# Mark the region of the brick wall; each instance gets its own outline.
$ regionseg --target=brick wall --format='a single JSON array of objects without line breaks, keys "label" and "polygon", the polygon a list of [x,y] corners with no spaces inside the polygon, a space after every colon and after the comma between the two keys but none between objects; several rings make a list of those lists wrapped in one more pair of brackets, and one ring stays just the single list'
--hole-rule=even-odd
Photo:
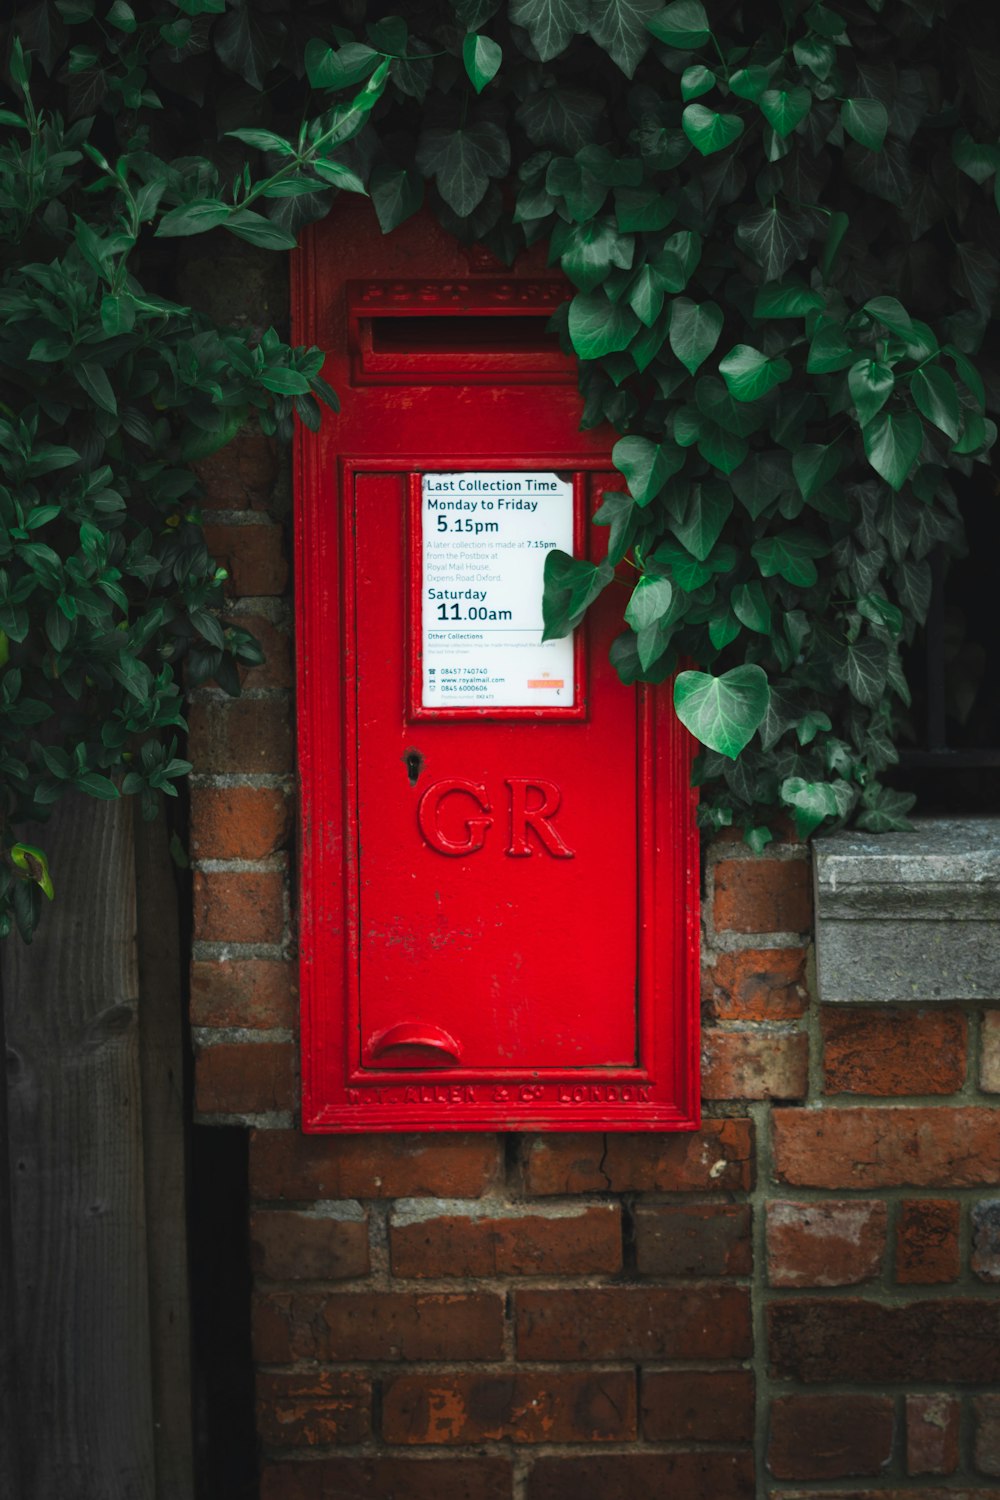
[{"label": "brick wall", "polygon": [[574,1500],[599,1494],[603,1500],[728,1500],[756,1495],[986,1500],[1000,1481],[1000,1233],[1000,1006],[820,1007],[811,999],[809,865],[804,846],[784,843],[755,860],[734,840],[719,841],[707,854],[704,909],[704,1127],[695,1135],[303,1137],[296,1129],[294,898],[289,864],[294,770],[285,536],[266,508],[281,478],[273,446],[252,435],[202,467],[215,549],[231,570],[232,613],[262,637],[269,660],[247,674],[241,700],[201,689],[191,710],[194,943],[192,1010],[198,1117],[249,1128],[262,1500]]}]

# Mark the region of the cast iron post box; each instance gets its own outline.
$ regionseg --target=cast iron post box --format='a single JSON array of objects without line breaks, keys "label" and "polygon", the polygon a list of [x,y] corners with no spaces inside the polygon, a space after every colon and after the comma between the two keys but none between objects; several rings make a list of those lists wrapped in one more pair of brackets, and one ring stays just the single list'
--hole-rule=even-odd
[{"label": "cast iron post box", "polygon": [[603,490],[620,482],[609,462],[610,432],[581,432],[576,370],[545,325],[570,291],[535,259],[511,272],[481,263],[423,218],[382,239],[367,205],[342,209],[304,236],[294,282],[295,339],[330,351],[325,374],[341,397],[342,413],[298,440],[296,493],[299,771],[301,778],[301,988],[303,1008],[303,1128],[311,1131],[429,1129],[682,1129],[697,1125],[698,890],[689,740],[674,718],[668,689],[623,687],[608,659],[625,595],[610,587],[572,638],[541,644],[541,569],[550,548],[599,557],[607,534],[589,522]]}]

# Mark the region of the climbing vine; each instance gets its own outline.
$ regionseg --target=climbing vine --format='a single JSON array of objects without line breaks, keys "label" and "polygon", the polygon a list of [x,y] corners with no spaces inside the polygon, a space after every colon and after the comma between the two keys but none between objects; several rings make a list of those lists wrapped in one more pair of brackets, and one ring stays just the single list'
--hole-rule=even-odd
[{"label": "climbing vine", "polygon": [[238,664],[259,659],[256,643],[224,616],[220,572],[206,550],[193,464],[252,423],[286,436],[295,417],[314,429],[337,399],[321,377],[322,353],[291,347],[282,332],[223,328],[176,298],[171,241],[228,234],[267,250],[293,249],[300,226],[328,213],[339,192],[366,193],[386,233],[427,204],[454,236],[486,244],[502,262],[541,240],[574,289],[555,322],[579,362],[584,425],[611,424],[623,487],[605,495],[595,519],[609,531],[607,562],[549,556],[544,603],[547,634],[571,630],[604,587],[626,585],[614,663],[625,681],[676,679],[676,711],[704,744],[697,769],[705,825],[740,824],[760,849],[776,809],[792,813],[802,834],[852,818],[875,832],[902,826],[909,798],[883,785],[907,688],[899,654],[928,610],[932,549],[960,550],[963,530],[953,480],[989,460],[997,369],[987,341],[1000,272],[1000,20],[974,0],[672,0],[398,0],[396,15],[356,0],[35,0],[4,25],[4,104],[0,117],[0,764],[3,783],[0,928],[30,934],[53,882],[42,850],[20,841],[18,830],[72,787],[97,797],[139,794],[148,810],[190,768],[177,754],[183,686],[213,679],[238,692]]}]

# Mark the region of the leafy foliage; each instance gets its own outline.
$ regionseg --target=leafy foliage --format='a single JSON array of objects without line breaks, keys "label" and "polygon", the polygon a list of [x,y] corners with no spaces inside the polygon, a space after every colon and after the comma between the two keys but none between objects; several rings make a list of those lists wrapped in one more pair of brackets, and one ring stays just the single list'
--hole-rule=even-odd
[{"label": "leafy foliage", "polygon": [[609,561],[597,567],[555,554],[546,567],[546,632],[568,631],[618,570],[632,585],[613,659],[625,680],[664,681],[682,660],[699,668],[677,679],[677,710],[706,746],[698,767],[705,824],[742,823],[756,848],[776,807],[788,808],[803,833],[853,816],[871,830],[900,827],[906,800],[878,782],[893,759],[893,710],[907,698],[898,654],[928,607],[930,551],[962,545],[952,477],[989,460],[996,374],[983,347],[1000,284],[1000,19],[975,0],[769,0],[761,6],[701,0],[401,0],[393,16],[365,0],[114,0],[28,0],[5,25],[7,72],[0,138],[2,268],[0,352],[0,752],[4,781],[0,923],[29,933],[51,880],[42,852],[17,842],[17,826],[73,787],[97,796],[168,791],[186,768],[170,745],[183,726],[180,676],[238,687],[236,666],[257,648],[221,614],[220,574],[205,549],[192,464],[252,420],[278,433],[332,404],[317,351],[292,350],[278,333],[219,328],[171,296],[170,242],[206,233],[280,251],[341,192],[366,192],[386,233],[428,204],[451,232],[510,261],[521,246],[543,240],[574,290],[558,328],[579,359],[585,424],[617,429],[614,457],[628,488],[605,495],[596,520],[609,528]]}]

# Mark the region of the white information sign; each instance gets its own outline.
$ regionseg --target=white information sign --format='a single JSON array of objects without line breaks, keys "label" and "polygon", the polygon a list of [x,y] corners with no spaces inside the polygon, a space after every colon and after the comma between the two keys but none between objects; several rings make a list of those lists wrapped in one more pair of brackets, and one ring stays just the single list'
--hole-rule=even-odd
[{"label": "white information sign", "polygon": [[422,485],[422,703],[424,707],[574,707],[574,654],[571,636],[542,643],[543,625],[541,607],[544,559],[552,548],[573,552],[573,485],[553,472],[478,472],[424,474]]}]

